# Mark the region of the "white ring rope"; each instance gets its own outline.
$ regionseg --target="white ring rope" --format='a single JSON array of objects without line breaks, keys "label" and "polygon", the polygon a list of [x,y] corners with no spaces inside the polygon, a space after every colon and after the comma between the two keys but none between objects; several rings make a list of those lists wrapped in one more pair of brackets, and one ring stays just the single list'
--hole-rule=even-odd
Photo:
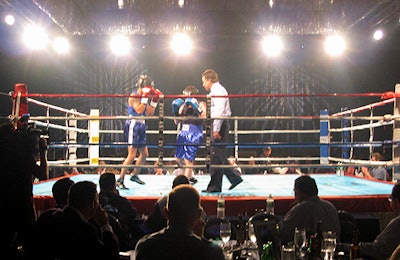
[{"label": "white ring rope", "polygon": [[[351,121],[351,126],[342,128],[332,128],[328,130],[331,132],[340,132],[361,130],[374,128],[392,124],[397,117],[392,116],[394,115],[373,116],[372,108],[395,102],[393,98],[361,107],[340,112],[327,117],[330,120],[336,120],[343,119]],[[216,117],[212,119],[223,119],[234,120],[234,130],[230,130],[230,134],[235,134],[235,143],[239,142],[236,135],[264,134],[288,134],[293,133],[300,134],[316,134],[320,132],[320,129],[296,130],[291,129],[283,130],[239,130],[236,123],[240,120],[320,120],[319,116],[306,117],[290,116],[264,116],[250,117],[233,116],[231,117]],[[75,127],[71,127],[48,123],[52,120],[93,120],[94,118],[86,114],[66,109],[29,98],[28,102],[51,109],[65,113],[77,117],[59,116],[50,116],[48,111],[46,117],[40,116],[30,118],[30,120],[40,126],[68,131],[74,131],[85,134],[89,133],[89,130]],[[239,154],[235,154],[236,159],[240,162],[249,162],[253,160],[259,163],[268,161],[268,167],[319,167],[320,165],[299,163],[303,161],[307,162],[321,160],[321,157],[282,157],[266,158],[262,157],[244,158],[238,158]],[[390,166],[394,163],[388,161],[374,162],[370,160],[358,160],[330,157],[329,160],[336,163],[340,162],[343,166],[360,165],[381,165]],[[89,158],[82,159],[49,161],[49,165],[53,166],[66,167],[66,164],[88,162]],[[213,165],[214,168],[224,167],[259,168],[265,168],[266,164],[257,164],[253,165],[245,164],[240,164],[236,166]],[[127,116],[97,116],[95,120],[124,120],[137,117]],[[77,165],[82,168],[105,167],[117,168],[130,167],[139,167],[134,165],[129,165],[125,166],[112,164],[110,165]],[[353,133],[351,136],[351,148],[355,147],[372,147],[373,139],[369,138],[369,144],[353,144]],[[88,146],[74,143],[64,142],[61,147],[69,146],[79,148]],[[98,160],[121,162],[125,158],[118,158],[102,157]],[[354,116],[354,113],[367,110],[368,108],[371,112],[370,116]],[[100,130],[100,133],[116,133],[121,134],[124,130]],[[370,120],[369,124],[354,125],[354,120]],[[178,130],[163,130],[163,134],[177,134]],[[163,160],[167,162],[174,162],[176,158],[170,157],[164,157]],[[165,116],[162,118],[172,120],[183,118],[175,116]],[[151,116],[145,118],[151,120],[159,120],[160,116]],[[150,134],[158,134],[159,130],[146,130]],[[148,168],[155,167],[154,165],[143,165],[138,168]],[[146,160],[156,162],[158,158],[151,157]],[[323,166],[329,166],[336,167],[337,164],[330,163]],[[196,161],[205,161],[207,158],[196,158]],[[204,168],[204,165],[195,165],[194,168]],[[39,120],[47,120],[47,122],[42,122]],[[281,163],[289,161],[293,163]],[[333,146],[333,143],[328,144]],[[169,168],[169,165],[164,166]],[[344,116],[350,114],[351,116]],[[53,148],[60,148],[56,146]]]}]

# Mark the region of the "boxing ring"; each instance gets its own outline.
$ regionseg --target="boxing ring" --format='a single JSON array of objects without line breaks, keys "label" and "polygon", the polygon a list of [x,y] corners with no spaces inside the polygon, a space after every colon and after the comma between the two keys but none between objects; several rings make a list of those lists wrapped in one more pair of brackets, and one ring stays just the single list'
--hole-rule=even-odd
[{"label": "boxing ring", "polygon": [[[326,174],[312,173],[311,176],[316,179],[320,197],[330,200],[338,209],[354,213],[391,211],[388,200],[393,185],[399,178],[398,167],[400,160],[400,150],[398,143],[400,139],[399,116],[400,85],[396,85],[395,92],[371,95],[378,97],[379,101],[356,108],[344,109],[340,112],[331,114],[326,110],[321,110],[319,115],[285,116],[262,116],[250,117],[233,116],[225,119],[233,121],[230,133],[234,142],[227,144],[228,150],[232,150],[239,165],[230,167],[241,167],[246,173],[246,169],[262,169],[266,167],[264,162],[268,160],[268,167],[279,170],[272,174],[242,174],[243,182],[232,190],[228,190],[228,180],[224,178],[222,192],[226,200],[226,211],[228,215],[236,215],[240,213],[252,214],[265,207],[265,200],[269,194],[273,194],[275,201],[275,213],[284,216],[293,201],[293,183],[298,174],[284,174],[280,170],[292,167],[317,169],[322,168],[331,169]],[[93,170],[98,168],[119,170],[123,167],[131,167],[135,165],[121,166],[124,157],[101,157],[101,149],[109,148],[126,150],[127,144],[122,142],[101,142],[101,134],[122,134],[122,130],[100,129],[100,121],[124,120],[132,117],[100,115],[99,110],[95,108],[88,113],[82,113],[72,108],[62,108],[33,98],[126,98],[130,95],[40,94],[28,94],[27,89],[22,91],[16,87],[12,97],[14,104],[26,103],[46,108],[46,116],[30,115],[29,121],[39,128],[54,128],[65,132],[64,140],[53,141],[50,131],[49,138],[49,150],[65,149],[65,157],[48,162],[51,168],[72,168],[81,170],[69,176],[75,181],[88,180],[98,183],[99,175],[93,174]],[[168,156],[166,151],[176,148],[176,143],[166,141],[168,136],[176,136],[178,130],[165,127],[167,121],[172,121],[179,117],[166,115],[165,108],[175,98],[184,98],[184,95],[162,95],[157,110],[159,115],[146,117],[146,121],[155,121],[159,129],[147,129],[147,135],[155,135],[157,142],[148,143],[149,150],[155,149],[157,156],[148,158],[149,164],[138,167],[143,169],[159,167],[173,170],[175,158]],[[170,191],[174,175],[159,175],[141,174],[140,176],[147,184],[139,185],[129,181],[124,182],[129,190],[120,190],[120,194],[127,197],[141,214],[149,214],[156,200]],[[247,120],[311,120],[319,122],[319,129],[259,129],[245,130],[239,129],[239,122]],[[226,167],[221,165],[210,165],[210,152],[211,143],[208,137],[200,145],[204,152],[203,156],[198,156],[194,167],[198,181],[194,187],[200,191],[205,189],[210,179],[208,173],[211,167]],[[282,134],[300,133],[319,137],[315,140],[294,143],[273,141],[258,143],[241,142],[239,137],[267,133]],[[378,164],[387,168],[393,181],[378,181],[350,176],[343,176],[342,171],[344,167],[374,166]],[[36,208],[41,211],[55,205],[51,195],[51,187],[58,177],[36,183],[33,189]],[[249,151],[267,146],[274,148],[285,148],[296,147],[304,150],[302,156],[287,156],[267,158],[240,156]],[[392,159],[378,162],[355,156],[355,150],[360,149],[366,150],[370,156],[376,147],[392,148]],[[203,207],[209,215],[215,215],[217,194],[201,193]],[[393,138],[389,140],[374,140],[374,128],[393,126]],[[210,133],[211,116],[210,112],[211,96],[199,95],[195,98],[207,100],[207,116],[204,120],[206,137]],[[373,115],[374,107],[393,106],[393,114]],[[231,98],[252,98],[256,97],[267,98],[272,95],[230,95]],[[358,131],[369,131],[369,138],[364,141],[356,140]],[[13,105],[12,120],[22,116],[28,105],[22,112]],[[86,149],[88,157],[80,158],[77,149]],[[330,153],[332,149],[341,149],[341,156],[334,156]],[[323,94],[315,97],[334,97],[338,94]],[[307,149],[319,150],[319,154],[308,153]],[[57,116],[50,115],[52,110],[57,111]],[[273,95],[278,99],[288,95]],[[254,159],[258,163],[249,165]],[[53,123],[62,121],[63,125]],[[154,166],[153,162],[158,162],[158,166]]]}]

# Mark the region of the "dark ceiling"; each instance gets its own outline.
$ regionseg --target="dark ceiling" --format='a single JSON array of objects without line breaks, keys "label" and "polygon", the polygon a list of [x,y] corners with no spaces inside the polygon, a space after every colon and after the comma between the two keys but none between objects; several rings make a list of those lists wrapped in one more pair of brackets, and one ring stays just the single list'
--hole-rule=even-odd
[{"label": "dark ceiling", "polygon": [[153,35],[168,34],[178,31],[183,31],[195,34],[223,36],[276,33],[303,35],[312,35],[346,31],[367,32],[379,26],[386,26],[395,24],[399,22],[400,7],[400,0],[234,0],[185,0],[182,8],[178,4],[178,0],[21,0],[0,0],[1,11],[10,10],[16,12],[27,21],[38,23],[47,21],[63,32],[69,35],[104,35],[116,33],[124,33],[132,35]]}]

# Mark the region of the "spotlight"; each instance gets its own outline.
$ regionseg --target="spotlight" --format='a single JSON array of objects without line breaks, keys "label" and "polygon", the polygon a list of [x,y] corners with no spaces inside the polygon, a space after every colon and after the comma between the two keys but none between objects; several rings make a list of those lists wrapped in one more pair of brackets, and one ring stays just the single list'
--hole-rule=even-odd
[{"label": "spotlight", "polygon": [[120,35],[116,36],[114,36],[111,38],[110,45],[111,51],[115,54],[119,56],[126,55],[130,52],[131,48],[131,44],[129,40],[126,36]]},{"label": "spotlight", "polygon": [[124,0],[118,0],[117,4],[119,9],[123,9],[124,7]]},{"label": "spotlight", "polygon": [[381,40],[383,37],[383,31],[379,29],[375,31],[373,35],[373,38],[376,40]]},{"label": "spotlight", "polygon": [[47,45],[48,41],[48,37],[44,29],[38,26],[30,26],[28,27],[27,27],[23,35],[23,39],[26,46],[31,49],[34,50],[43,50]]},{"label": "spotlight", "polygon": [[274,57],[280,55],[283,49],[283,44],[281,38],[275,35],[269,35],[271,36],[266,36],[263,41],[262,45],[264,53],[268,56],[270,56]]},{"label": "spotlight", "polygon": [[67,39],[63,37],[58,37],[53,41],[53,45],[52,46],[55,52],[59,54],[64,54],[68,53],[70,49],[70,45]]},{"label": "spotlight", "polygon": [[10,25],[10,26],[14,24],[15,22],[15,17],[12,15],[6,15],[4,20],[6,24]]},{"label": "spotlight", "polygon": [[325,49],[327,53],[331,56],[335,56],[333,57],[339,56],[343,54],[346,48],[346,44],[344,38],[338,35],[330,35],[332,36],[328,36],[325,41]]},{"label": "spotlight", "polygon": [[193,48],[193,43],[191,39],[188,35],[181,33],[173,36],[171,42],[171,47],[174,52],[179,55],[183,55],[184,56],[190,54]]}]

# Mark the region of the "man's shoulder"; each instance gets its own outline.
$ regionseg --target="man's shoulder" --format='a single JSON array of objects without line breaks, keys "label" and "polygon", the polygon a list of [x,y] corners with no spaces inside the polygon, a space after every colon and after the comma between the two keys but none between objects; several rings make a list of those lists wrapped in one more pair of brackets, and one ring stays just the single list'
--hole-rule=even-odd
[{"label": "man's shoulder", "polygon": [[[136,247],[137,254],[138,254],[142,257],[150,254],[154,254],[154,248],[162,249],[167,247],[171,250],[171,247],[176,248],[170,252],[169,250],[160,250],[167,255],[163,255],[168,258],[170,254],[177,256],[190,256],[194,259],[224,259],[222,249],[217,245],[205,239],[192,234],[183,235],[183,233],[178,231],[170,230],[167,228],[166,228],[154,233],[146,235],[139,240]],[[184,249],[185,250],[180,250],[179,248]],[[156,254],[160,257],[159,253]]]}]

